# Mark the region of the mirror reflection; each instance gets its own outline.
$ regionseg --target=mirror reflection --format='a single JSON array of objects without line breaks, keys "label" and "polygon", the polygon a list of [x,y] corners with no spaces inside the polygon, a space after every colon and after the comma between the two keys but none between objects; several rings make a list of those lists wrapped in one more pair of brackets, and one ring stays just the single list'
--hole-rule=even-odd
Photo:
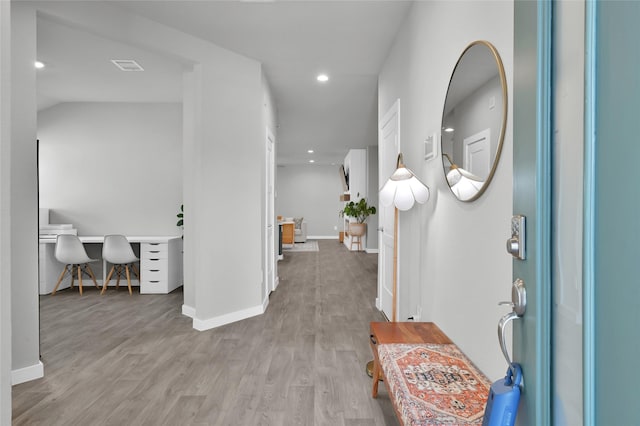
[{"label": "mirror reflection", "polygon": [[485,41],[476,41],[465,49],[454,68],[447,93],[443,113],[442,124],[441,149],[444,172],[449,186],[456,197],[462,201],[474,201],[486,190],[496,169],[502,146],[506,124],[507,98],[505,73],[499,54],[493,45]]}]

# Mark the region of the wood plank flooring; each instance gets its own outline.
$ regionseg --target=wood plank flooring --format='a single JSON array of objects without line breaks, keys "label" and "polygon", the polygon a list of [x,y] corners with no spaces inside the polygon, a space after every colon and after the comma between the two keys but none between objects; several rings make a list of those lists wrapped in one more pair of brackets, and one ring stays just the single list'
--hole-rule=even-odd
[{"label": "wood plank flooring", "polygon": [[376,295],[377,255],[351,252],[334,240],[321,240],[319,252],[287,253],[279,265],[280,286],[271,295],[267,312],[263,315],[203,332],[193,331],[191,319],[181,315],[182,293],[180,288],[169,295],[129,295],[125,287],[118,291],[111,289],[103,296],[88,286],[83,297],[71,290],[64,290],[53,296],[41,296],[40,309],[42,360],[45,366],[45,378],[13,387],[13,425],[272,425],[398,425],[386,391],[381,385],[378,400],[370,398],[371,380],[365,373],[365,363],[372,358],[368,344],[369,322],[384,320],[374,305]]}]

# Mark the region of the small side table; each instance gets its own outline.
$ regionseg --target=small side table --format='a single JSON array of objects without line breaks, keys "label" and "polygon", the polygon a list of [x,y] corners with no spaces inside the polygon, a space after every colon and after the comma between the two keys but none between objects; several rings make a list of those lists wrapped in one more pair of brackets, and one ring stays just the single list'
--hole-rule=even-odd
[{"label": "small side table", "polygon": [[281,222],[282,230],[282,242],[283,244],[292,245],[294,244],[295,226],[294,222]]},{"label": "small side table", "polygon": [[373,378],[372,393],[373,398],[377,397],[379,380],[382,376],[382,371],[379,360],[377,346],[378,344],[401,343],[420,343],[449,344],[453,343],[433,322],[370,322],[370,345],[374,356],[372,378]]}]

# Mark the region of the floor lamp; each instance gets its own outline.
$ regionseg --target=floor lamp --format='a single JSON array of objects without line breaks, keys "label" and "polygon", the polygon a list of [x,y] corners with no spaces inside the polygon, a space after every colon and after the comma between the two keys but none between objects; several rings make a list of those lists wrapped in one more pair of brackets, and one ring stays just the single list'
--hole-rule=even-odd
[{"label": "floor lamp", "polygon": [[[397,322],[397,283],[398,267],[397,263],[398,243],[398,226],[399,210],[405,211],[411,209],[416,202],[423,204],[427,202],[430,194],[428,187],[421,182],[414,174],[411,170],[407,169],[403,163],[403,157],[401,152],[398,156],[396,169],[381,189],[379,195],[379,201],[384,207],[394,206],[394,237],[393,260],[392,301],[392,322]],[[367,363],[366,370],[370,377],[373,375],[373,360]]]}]

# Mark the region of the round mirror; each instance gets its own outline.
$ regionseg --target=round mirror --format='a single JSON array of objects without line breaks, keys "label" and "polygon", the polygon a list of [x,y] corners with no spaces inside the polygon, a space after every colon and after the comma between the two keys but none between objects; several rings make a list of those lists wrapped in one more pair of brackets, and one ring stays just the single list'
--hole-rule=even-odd
[{"label": "round mirror", "polygon": [[463,52],[454,68],[450,81],[444,106],[442,122],[441,150],[444,171],[449,187],[460,201],[472,201],[480,197],[488,186],[494,174],[501,152],[506,125],[507,107],[507,93],[505,71],[499,55],[494,46],[486,41],[474,41]]}]

